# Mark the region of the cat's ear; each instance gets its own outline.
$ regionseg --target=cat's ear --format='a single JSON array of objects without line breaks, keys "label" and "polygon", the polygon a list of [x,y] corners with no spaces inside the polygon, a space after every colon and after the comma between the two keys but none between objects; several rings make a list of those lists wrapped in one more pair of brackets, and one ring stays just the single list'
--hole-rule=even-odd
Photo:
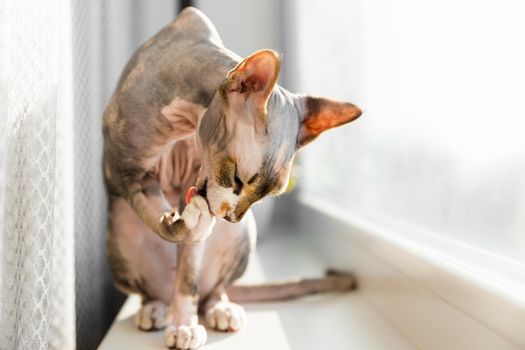
[{"label": "cat's ear", "polygon": [[259,111],[266,114],[266,107],[269,97],[278,77],[280,69],[280,59],[278,54],[272,50],[260,50],[247,57],[232,70],[227,75],[228,81],[227,92],[229,98],[231,94],[233,99],[241,97],[244,101],[248,102]]},{"label": "cat's ear", "polygon": [[350,122],[358,118],[362,112],[358,107],[350,103],[340,102],[325,98],[307,96],[303,97],[304,112],[304,116],[299,129],[297,144],[299,148],[313,141],[318,135],[327,130]]}]

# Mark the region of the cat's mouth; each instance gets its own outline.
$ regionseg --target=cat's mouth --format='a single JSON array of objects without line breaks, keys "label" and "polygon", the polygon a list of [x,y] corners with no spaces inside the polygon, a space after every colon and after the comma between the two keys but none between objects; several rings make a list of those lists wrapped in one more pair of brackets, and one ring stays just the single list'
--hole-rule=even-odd
[{"label": "cat's mouth", "polygon": [[207,195],[207,185],[208,183],[207,178],[204,182],[202,187],[198,189],[197,190],[198,195],[199,195],[205,199],[207,204],[208,204],[208,209],[211,214],[215,215],[211,209],[211,208]]},{"label": "cat's mouth", "polygon": [[238,221],[235,221],[232,219],[227,215],[223,217],[225,220],[231,223],[235,223]]},{"label": "cat's mouth", "polygon": [[197,190],[198,194],[207,200],[207,178],[204,182],[202,187]]},{"label": "cat's mouth", "polygon": [[237,213],[233,210],[229,210],[223,217],[225,220],[231,223],[236,223],[242,220],[247,211],[247,210],[239,214],[240,213]]},{"label": "cat's mouth", "polygon": [[211,214],[217,217],[219,217],[231,223],[235,223],[241,220],[245,213],[243,213],[237,217],[230,208],[228,205],[226,209],[218,209],[217,213],[213,210],[208,198],[208,180],[206,179],[203,183],[201,187],[197,189],[197,194],[204,198],[208,204],[208,208]]}]

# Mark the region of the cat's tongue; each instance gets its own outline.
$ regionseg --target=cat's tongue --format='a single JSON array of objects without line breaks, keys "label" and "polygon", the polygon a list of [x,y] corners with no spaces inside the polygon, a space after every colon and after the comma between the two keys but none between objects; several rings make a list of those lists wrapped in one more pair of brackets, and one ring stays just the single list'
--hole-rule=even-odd
[{"label": "cat's tongue", "polygon": [[191,186],[188,190],[186,194],[185,200],[186,204],[190,204],[189,203],[194,196],[197,195],[198,192],[196,187],[195,186]]}]

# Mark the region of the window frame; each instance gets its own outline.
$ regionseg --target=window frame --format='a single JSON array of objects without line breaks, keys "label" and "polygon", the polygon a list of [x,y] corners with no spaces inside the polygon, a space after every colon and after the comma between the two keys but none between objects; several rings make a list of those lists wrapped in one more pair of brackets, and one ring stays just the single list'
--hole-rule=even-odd
[{"label": "window frame", "polygon": [[360,290],[368,301],[376,307],[409,338],[416,344],[426,349],[434,348],[441,342],[450,350],[457,344],[471,344],[473,332],[478,339],[480,348],[494,348],[494,339],[498,339],[511,348],[525,348],[525,333],[522,326],[525,322],[525,295],[522,284],[525,280],[525,267],[521,264],[447,238],[429,233],[394,232],[375,225],[318,196],[303,191],[297,197],[297,211],[302,230],[330,263],[354,270],[359,280]]}]

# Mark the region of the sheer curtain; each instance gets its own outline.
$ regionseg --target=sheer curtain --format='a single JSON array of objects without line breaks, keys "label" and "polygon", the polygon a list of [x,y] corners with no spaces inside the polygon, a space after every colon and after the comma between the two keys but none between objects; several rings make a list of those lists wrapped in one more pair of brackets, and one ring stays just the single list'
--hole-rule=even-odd
[{"label": "sheer curtain", "polygon": [[104,107],[113,91],[124,65],[138,46],[175,17],[176,13],[175,2],[171,0],[152,1],[142,0],[83,1],[77,0],[72,3],[73,80],[74,100],[74,130],[75,148],[74,152],[75,192],[75,244],[77,343],[78,349],[91,349],[97,345],[110,323],[122,300],[112,287],[105,255],[105,240],[106,206],[103,187],[101,165],[102,143],[102,115]]},{"label": "sheer curtain", "polygon": [[102,184],[101,159],[102,140],[101,131],[102,112],[126,61],[138,45],[172,19],[176,13],[174,1],[113,1],[5,0],[0,3],[0,126],[0,322],[0,349],[92,349],[96,347],[121,301],[111,285],[104,252],[105,228],[105,196]]},{"label": "sheer curtain", "polygon": [[69,220],[59,220],[61,216],[71,215],[68,208],[72,204],[67,182],[62,182],[56,178],[65,175],[64,167],[67,154],[56,150],[72,148],[63,136],[59,121],[63,118],[57,105],[59,86],[59,33],[62,28],[57,1],[18,1],[5,1],[0,4],[1,42],[0,54],[2,115],[0,157],[1,201],[1,273],[0,306],[1,328],[0,343],[2,349],[41,349],[52,343],[57,348],[72,348],[74,342],[73,236]]}]

